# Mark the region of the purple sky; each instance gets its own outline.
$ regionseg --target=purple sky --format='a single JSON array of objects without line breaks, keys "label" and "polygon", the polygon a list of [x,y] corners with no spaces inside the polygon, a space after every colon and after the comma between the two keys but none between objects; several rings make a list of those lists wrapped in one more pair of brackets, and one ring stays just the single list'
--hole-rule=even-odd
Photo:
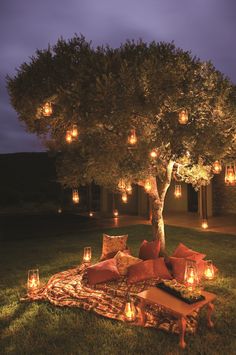
[{"label": "purple sky", "polygon": [[95,45],[108,43],[112,46],[118,46],[127,39],[137,39],[141,38],[146,41],[175,41],[176,45],[184,49],[191,50],[193,54],[204,60],[212,60],[217,69],[222,71],[236,84],[236,48],[235,44],[236,26],[236,0],[66,0],[1,0],[0,11],[0,38],[1,42],[0,65],[0,153],[44,150],[36,136],[26,133],[22,124],[18,122],[16,112],[11,108],[5,86],[5,78],[6,74],[12,75],[17,67],[31,56],[37,48],[41,49],[47,47],[48,43],[54,44],[60,36],[70,38],[76,33],[81,33]]}]

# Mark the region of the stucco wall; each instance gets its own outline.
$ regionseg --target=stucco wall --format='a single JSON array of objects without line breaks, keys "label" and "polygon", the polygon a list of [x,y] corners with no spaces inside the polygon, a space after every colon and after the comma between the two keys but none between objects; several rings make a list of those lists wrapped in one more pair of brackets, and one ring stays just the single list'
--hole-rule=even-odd
[{"label": "stucco wall", "polygon": [[224,182],[224,172],[223,172],[219,175],[215,175],[212,181],[213,199],[213,211],[214,215],[225,214],[236,214],[236,186],[226,186]]},{"label": "stucco wall", "polygon": [[174,197],[175,182],[172,182],[167,192],[165,204],[165,212],[187,212],[188,208],[187,189],[187,185],[184,183],[179,183],[177,184],[182,186],[182,196],[179,198],[178,199]]}]

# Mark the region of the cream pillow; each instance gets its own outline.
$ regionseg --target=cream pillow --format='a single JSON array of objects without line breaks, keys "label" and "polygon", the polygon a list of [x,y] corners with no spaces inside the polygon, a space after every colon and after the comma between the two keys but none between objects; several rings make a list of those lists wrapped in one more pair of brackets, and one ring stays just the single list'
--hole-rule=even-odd
[{"label": "cream pillow", "polygon": [[128,254],[121,251],[119,251],[115,256],[114,258],[116,261],[117,268],[120,274],[124,276],[125,274],[126,276],[129,266],[142,262],[142,260],[138,258],[132,256]]}]

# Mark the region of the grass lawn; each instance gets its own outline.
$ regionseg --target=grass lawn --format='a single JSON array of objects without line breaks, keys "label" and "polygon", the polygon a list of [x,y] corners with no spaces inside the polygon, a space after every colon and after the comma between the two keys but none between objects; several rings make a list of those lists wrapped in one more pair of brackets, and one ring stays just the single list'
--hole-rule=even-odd
[{"label": "grass lawn", "polygon": [[46,282],[51,275],[57,272],[79,264],[82,256],[83,247],[91,245],[93,249],[93,263],[100,256],[102,232],[113,234],[129,233],[129,245],[133,254],[137,255],[141,241],[145,238],[151,240],[151,227],[146,225],[140,225],[114,229],[86,231],[64,228],[45,228],[41,230],[31,225],[30,230],[24,233],[12,224],[10,232],[2,234],[0,257],[0,302],[1,306],[0,317],[0,354],[100,354],[167,354],[171,355],[180,353],[193,354],[222,354],[229,355],[236,354],[236,343],[235,339],[236,325],[236,269],[235,265],[236,255],[236,236],[205,232],[198,232],[193,230],[166,226],[168,252],[171,253],[180,241],[194,249],[207,254],[208,259],[213,259],[220,271],[216,280],[209,282],[205,285],[206,290],[214,292],[218,295],[214,317],[216,327],[210,331],[206,326],[204,310],[201,314],[197,336],[186,336],[187,348],[184,352],[178,349],[178,340],[177,336],[154,330],[131,326],[121,322],[109,320],[92,313],[78,309],[58,308],[48,303],[20,303],[19,299],[24,293],[27,274],[27,270],[36,267],[40,269],[41,280]]}]

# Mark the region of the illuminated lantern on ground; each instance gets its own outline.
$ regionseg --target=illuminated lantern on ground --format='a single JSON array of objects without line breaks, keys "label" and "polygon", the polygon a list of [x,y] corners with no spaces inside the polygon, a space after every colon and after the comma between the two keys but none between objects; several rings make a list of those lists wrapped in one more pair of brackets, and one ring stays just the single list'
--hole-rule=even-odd
[{"label": "illuminated lantern on ground", "polygon": [[74,138],[78,137],[78,129],[77,125],[73,125],[71,132],[71,136]]},{"label": "illuminated lantern on ground", "polygon": [[67,143],[71,143],[72,141],[72,136],[71,131],[68,130],[66,133],[66,137],[65,138]]},{"label": "illuminated lantern on ground", "polygon": [[236,184],[236,173],[235,164],[233,163],[231,163],[226,165],[225,174],[225,184],[230,186],[230,185],[232,186]]},{"label": "illuminated lantern on ground", "polygon": [[180,185],[175,185],[175,189],[174,194],[175,198],[177,198],[177,199],[181,197],[182,195],[182,186]]},{"label": "illuminated lantern on ground", "polygon": [[195,289],[198,284],[199,281],[198,276],[196,262],[191,260],[186,260],[185,272],[184,279],[185,286],[191,291]]},{"label": "illuminated lantern on ground", "polygon": [[131,322],[135,321],[137,314],[137,313],[134,303],[130,298],[129,296],[125,305],[124,314],[126,321]]},{"label": "illuminated lantern on ground", "polygon": [[114,217],[118,217],[119,214],[117,209],[114,209],[113,214]]},{"label": "illuminated lantern on ground", "polygon": [[150,192],[152,187],[151,183],[149,179],[148,179],[145,181],[144,188],[146,192]]},{"label": "illuminated lantern on ground", "polygon": [[220,162],[221,161],[216,160],[213,164],[212,166],[212,170],[214,174],[220,174],[220,173],[222,170],[222,166]]},{"label": "illuminated lantern on ground", "polygon": [[42,110],[43,116],[48,117],[52,115],[52,104],[49,102],[47,102],[43,105]]},{"label": "illuminated lantern on ground", "polygon": [[184,125],[187,124],[188,120],[188,111],[184,109],[179,112],[179,116],[178,120],[180,124]]},{"label": "illuminated lantern on ground", "polygon": [[203,219],[201,225],[201,226],[203,229],[207,229],[208,227],[208,223],[207,219]]},{"label": "illuminated lantern on ground", "polygon": [[92,252],[91,247],[86,247],[84,248],[83,261],[85,263],[89,263],[91,262]]},{"label": "illuminated lantern on ground", "polygon": [[27,286],[28,292],[32,292],[36,291],[39,287],[40,285],[39,274],[39,270],[37,269],[33,269],[28,271],[28,277]]},{"label": "illuminated lantern on ground", "polygon": [[150,157],[154,159],[157,158],[158,155],[157,150],[153,149],[150,153]]},{"label": "illuminated lantern on ground", "polygon": [[128,202],[128,198],[126,193],[123,193],[122,196],[122,200],[125,204],[126,203]]},{"label": "illuminated lantern on ground", "polygon": [[135,129],[132,129],[130,132],[129,136],[128,137],[128,143],[131,145],[135,145],[137,142],[137,138]]},{"label": "illuminated lantern on ground", "polygon": [[75,204],[78,204],[79,202],[79,196],[78,189],[73,189],[72,194],[72,199]]},{"label": "illuminated lantern on ground", "polygon": [[205,279],[210,280],[212,280],[214,277],[215,276],[213,264],[211,260],[207,260],[205,266],[204,275]]}]

